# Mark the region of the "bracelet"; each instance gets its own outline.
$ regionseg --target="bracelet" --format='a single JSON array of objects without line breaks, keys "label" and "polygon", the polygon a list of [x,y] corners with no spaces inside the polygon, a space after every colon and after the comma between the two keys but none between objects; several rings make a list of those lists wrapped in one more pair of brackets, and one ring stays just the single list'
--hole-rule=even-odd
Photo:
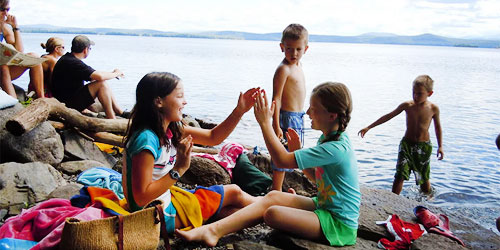
[{"label": "bracelet", "polygon": [[16,27],[15,28],[14,26],[13,31],[20,31],[20,29]]}]

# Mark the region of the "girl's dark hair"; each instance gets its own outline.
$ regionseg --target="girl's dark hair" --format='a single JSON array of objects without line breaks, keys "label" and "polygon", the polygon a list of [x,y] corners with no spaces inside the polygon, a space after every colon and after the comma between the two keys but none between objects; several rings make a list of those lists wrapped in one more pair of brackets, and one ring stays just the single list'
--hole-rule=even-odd
[{"label": "girl's dark hair", "polygon": [[0,0],[0,7],[2,7],[2,8],[6,6],[8,4],[9,4],[10,1],[8,0]]},{"label": "girl's dark hair", "polygon": [[[131,112],[131,118],[129,122],[125,139],[125,146],[127,144],[135,132],[145,129],[150,129],[157,135],[160,141],[160,145],[170,147],[166,131],[168,129],[163,127],[163,117],[155,103],[156,98],[163,98],[173,92],[180,80],[179,76],[166,72],[153,72],[145,75],[140,81],[137,86],[136,93],[136,103]],[[171,122],[168,127],[171,131],[173,135],[171,139],[173,146],[177,147],[181,138],[183,126],[182,122]]]},{"label": "girl's dark hair", "polygon": [[344,132],[351,118],[352,106],[352,101],[351,94],[347,86],[342,83],[334,82],[325,82],[315,87],[312,92],[312,96],[316,97],[329,113],[336,113],[338,116],[339,127],[336,134],[327,136],[322,142],[322,143],[330,141],[338,141],[342,132]]}]

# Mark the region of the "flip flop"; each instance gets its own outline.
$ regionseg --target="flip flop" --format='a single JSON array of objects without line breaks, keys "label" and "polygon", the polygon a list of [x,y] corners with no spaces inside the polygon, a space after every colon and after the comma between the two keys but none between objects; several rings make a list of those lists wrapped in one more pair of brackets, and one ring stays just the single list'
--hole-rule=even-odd
[{"label": "flip flop", "polygon": [[[427,230],[427,231],[437,233],[456,241],[462,245],[465,246],[465,245],[458,237],[453,234],[449,228],[449,220],[447,216],[443,214],[441,214],[438,216],[430,211],[430,210],[423,206],[418,206],[414,208],[414,213],[418,220]],[[440,219],[440,217],[444,219],[444,221]]]}]

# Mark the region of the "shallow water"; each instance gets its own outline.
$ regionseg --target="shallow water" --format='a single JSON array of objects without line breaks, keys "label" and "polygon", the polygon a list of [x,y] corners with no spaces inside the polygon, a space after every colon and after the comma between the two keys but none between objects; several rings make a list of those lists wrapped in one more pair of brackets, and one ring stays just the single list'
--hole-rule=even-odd
[{"label": "shallow water", "polygon": [[[384,124],[369,131],[364,140],[357,136],[357,131],[394,109],[402,102],[411,98],[411,83],[418,74],[429,74],[435,81],[434,93],[429,100],[440,106],[445,160],[439,161],[433,156],[431,163],[431,182],[435,192],[429,203],[452,210],[458,210],[490,229],[494,228],[494,219],[500,215],[500,152],[495,145],[495,138],[500,132],[500,49],[354,44],[312,43],[302,60],[309,93],[315,85],[325,81],[338,81],[347,84],[353,95],[354,109],[348,131],[357,153],[361,183],[370,187],[390,190],[395,170],[398,144],[405,131],[404,113]],[[135,99],[135,86],[143,75],[152,71],[169,71],[183,78],[188,103],[185,113],[219,123],[229,114],[236,104],[238,93],[254,86],[260,86],[272,94],[272,78],[276,67],[283,58],[277,41],[216,40],[197,39],[108,36],[91,35],[96,44],[85,62],[99,70],[121,69],[126,75],[125,79],[108,81],[121,106],[132,109]],[[251,110],[243,119],[228,140],[250,145],[266,146]],[[53,34],[23,34],[26,51],[43,52],[39,45]],[[402,195],[423,200],[412,178],[405,183]],[[307,128],[305,146],[313,146],[320,133]],[[74,35],[56,34],[66,40],[66,49],[70,48],[70,41]],[[432,124],[430,129],[432,144],[437,144]],[[26,88],[28,80],[24,77],[16,83]],[[306,127],[310,128],[310,121],[306,115]]]}]

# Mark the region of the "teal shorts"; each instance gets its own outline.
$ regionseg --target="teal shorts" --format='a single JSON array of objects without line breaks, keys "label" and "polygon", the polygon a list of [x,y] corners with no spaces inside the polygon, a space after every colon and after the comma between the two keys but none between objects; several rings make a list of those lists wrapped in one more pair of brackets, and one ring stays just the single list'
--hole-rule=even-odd
[{"label": "teal shorts", "polygon": [[[323,233],[325,237],[331,246],[342,246],[353,245],[356,243],[357,233],[357,228],[352,228],[346,225],[342,222],[333,216],[333,215],[330,211],[323,209],[316,209],[314,212],[318,217],[321,227]],[[314,197],[313,200],[317,207],[318,206],[317,197]]]},{"label": "teal shorts", "polygon": [[432,153],[432,145],[430,141],[424,142],[412,142],[404,138],[400,142],[395,178],[409,180],[410,172],[413,171],[415,175],[417,185],[421,185],[426,182],[430,180],[430,157]]}]

